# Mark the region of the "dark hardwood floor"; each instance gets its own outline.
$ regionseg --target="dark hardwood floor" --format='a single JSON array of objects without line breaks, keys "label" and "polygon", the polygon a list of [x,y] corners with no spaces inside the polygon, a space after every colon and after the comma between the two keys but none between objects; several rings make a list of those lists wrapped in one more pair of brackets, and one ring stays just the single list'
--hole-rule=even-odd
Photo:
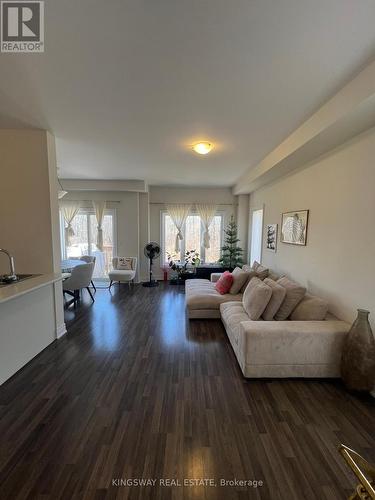
[{"label": "dark hardwood floor", "polygon": [[[338,381],[284,380],[247,381],[242,376],[222,325],[219,320],[186,320],[183,291],[180,287],[163,285],[155,289],[116,287],[112,291],[98,290],[94,304],[87,295],[80,307],[66,312],[68,334],[48,348],[0,388],[0,499],[7,499],[213,499],[344,499],[353,491],[356,481],[337,452],[337,446],[341,441],[375,462],[375,399],[348,394]],[[216,485],[177,486],[160,485],[160,479],[183,482],[184,478],[213,480]],[[220,480],[263,481],[263,486],[220,486]],[[156,480],[156,486],[124,486],[125,479],[142,479]]]}]

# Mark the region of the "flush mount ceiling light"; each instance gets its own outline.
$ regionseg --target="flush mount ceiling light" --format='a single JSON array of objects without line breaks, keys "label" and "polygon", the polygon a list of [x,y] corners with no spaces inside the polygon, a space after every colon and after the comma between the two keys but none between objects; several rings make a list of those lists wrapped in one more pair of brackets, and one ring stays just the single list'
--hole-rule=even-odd
[{"label": "flush mount ceiling light", "polygon": [[209,153],[212,150],[213,146],[211,143],[207,142],[200,142],[193,145],[192,148],[195,152],[201,155],[205,155]]}]

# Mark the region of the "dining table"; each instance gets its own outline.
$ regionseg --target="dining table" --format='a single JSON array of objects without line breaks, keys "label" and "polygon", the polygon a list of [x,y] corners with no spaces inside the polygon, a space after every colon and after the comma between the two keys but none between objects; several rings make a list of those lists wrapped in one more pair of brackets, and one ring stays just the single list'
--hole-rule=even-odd
[{"label": "dining table", "polygon": [[64,273],[71,273],[74,268],[80,265],[86,264],[86,262],[82,260],[78,259],[65,259],[61,261],[61,272]]}]

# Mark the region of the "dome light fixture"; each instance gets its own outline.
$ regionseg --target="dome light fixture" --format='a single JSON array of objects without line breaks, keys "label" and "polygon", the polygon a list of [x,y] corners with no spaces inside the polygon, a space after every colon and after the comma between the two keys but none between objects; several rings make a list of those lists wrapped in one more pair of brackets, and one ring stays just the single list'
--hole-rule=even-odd
[{"label": "dome light fixture", "polygon": [[195,152],[201,155],[205,155],[209,153],[212,150],[213,146],[210,142],[200,142],[193,145],[192,148]]}]

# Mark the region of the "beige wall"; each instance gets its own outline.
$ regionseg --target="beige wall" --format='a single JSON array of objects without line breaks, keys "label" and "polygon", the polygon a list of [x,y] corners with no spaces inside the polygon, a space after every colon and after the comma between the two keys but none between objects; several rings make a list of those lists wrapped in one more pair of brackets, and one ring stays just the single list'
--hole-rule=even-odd
[{"label": "beige wall", "polygon": [[[0,135],[0,246],[10,251],[15,258],[16,273],[45,274],[61,271],[60,238],[58,219],[56,154],[54,137],[45,130],[6,130],[2,129]],[[55,328],[54,334],[58,336],[65,332],[63,309],[63,300],[61,282],[53,284],[53,297]],[[0,274],[9,273],[8,259],[0,253]]]},{"label": "beige wall", "polygon": [[268,223],[278,223],[280,228],[281,213],[292,210],[310,209],[307,247],[300,247],[280,243],[280,230],[279,232],[277,254],[267,250],[263,241],[263,263],[276,270],[285,272],[308,287],[311,292],[323,296],[329,301],[331,311],[343,319],[351,322],[356,315],[356,308],[364,308],[371,311],[372,326],[375,325],[375,130],[372,129],[325,156],[303,170],[252,193],[250,197],[250,208],[258,208],[264,204],[264,226]]},{"label": "beige wall", "polygon": [[[54,256],[55,248],[52,225],[51,200],[50,174],[49,169],[49,153],[53,155],[53,145],[48,133],[41,130],[0,130],[0,170],[1,174],[0,191],[0,246],[9,250],[15,256],[16,271],[20,273],[48,273],[54,271]],[[4,255],[0,255],[0,274],[9,272],[8,262]]]}]

